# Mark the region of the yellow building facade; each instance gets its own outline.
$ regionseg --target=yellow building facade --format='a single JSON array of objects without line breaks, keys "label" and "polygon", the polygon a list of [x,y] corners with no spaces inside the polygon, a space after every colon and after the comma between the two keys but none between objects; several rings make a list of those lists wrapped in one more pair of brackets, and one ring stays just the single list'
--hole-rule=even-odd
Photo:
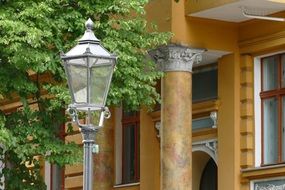
[{"label": "yellow building facade", "polygon": [[[165,73],[161,83],[162,104],[160,108],[150,112],[144,109],[139,112],[138,122],[139,140],[134,142],[139,145],[138,149],[124,149],[124,118],[124,114],[121,108],[114,108],[112,120],[108,121],[97,142],[101,147],[101,151],[94,160],[95,164],[94,189],[143,190],[175,189],[212,190],[251,190],[284,189],[285,185],[285,136],[285,113],[283,85],[285,65],[283,61],[283,54],[285,50],[285,22],[281,22],[285,15],[285,3],[266,0],[181,0],[177,2],[170,0],[151,0],[146,8],[148,20],[156,23],[161,31],[171,31],[173,36],[169,45],[150,51],[151,56],[155,59]],[[81,189],[82,168],[67,167],[65,171],[65,189]],[[131,157],[140,166],[133,166],[136,174],[128,174],[137,176],[128,182],[124,181],[124,173],[128,164],[124,164],[126,150],[135,151],[139,158]],[[206,75],[215,69],[216,75],[212,73],[208,79]],[[206,90],[213,87],[217,89]],[[203,95],[210,93],[209,97]]]}]

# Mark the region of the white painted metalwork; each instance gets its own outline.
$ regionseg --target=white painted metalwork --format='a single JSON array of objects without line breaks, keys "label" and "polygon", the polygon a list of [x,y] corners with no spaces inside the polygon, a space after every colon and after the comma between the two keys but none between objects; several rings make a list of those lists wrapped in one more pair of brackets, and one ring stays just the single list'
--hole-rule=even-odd
[{"label": "white painted metalwork", "polygon": [[200,151],[204,152],[210,156],[215,162],[217,164],[218,164],[217,161],[218,157],[217,153],[218,147],[217,139],[210,139],[212,140],[207,140],[195,142],[192,143],[192,152]]}]

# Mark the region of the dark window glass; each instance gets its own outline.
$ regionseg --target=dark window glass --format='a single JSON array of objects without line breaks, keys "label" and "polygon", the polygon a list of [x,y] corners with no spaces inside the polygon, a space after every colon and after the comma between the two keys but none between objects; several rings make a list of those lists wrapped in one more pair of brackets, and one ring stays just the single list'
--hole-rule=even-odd
[{"label": "dark window glass", "polygon": [[195,68],[193,71],[192,80],[192,93],[193,91],[192,97],[192,101],[194,102],[203,101],[211,99],[215,99],[217,98],[218,80],[218,76],[217,67],[215,63],[214,65]]},{"label": "dark window glass", "polygon": [[202,129],[208,129],[213,127],[214,125],[214,121],[209,117],[204,117],[202,118],[193,119],[192,122],[192,130],[195,131]]},{"label": "dark window glass", "polygon": [[139,181],[139,113],[137,112],[124,112],[123,115],[122,123],[123,127],[123,176],[123,183],[131,183]]},{"label": "dark window glass", "polygon": [[123,166],[124,164],[124,170],[123,174],[124,174],[123,178],[125,183],[127,183],[135,181],[135,169],[136,171],[135,154],[136,149],[135,146],[136,142],[135,141],[135,125],[129,125],[124,127],[124,141],[123,139],[124,145],[124,161]]}]

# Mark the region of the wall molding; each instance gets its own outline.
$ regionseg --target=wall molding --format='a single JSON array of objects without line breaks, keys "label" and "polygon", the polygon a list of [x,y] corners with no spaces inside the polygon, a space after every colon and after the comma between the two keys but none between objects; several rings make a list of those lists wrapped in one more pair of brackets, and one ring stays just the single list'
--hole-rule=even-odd
[{"label": "wall molding", "polygon": [[237,43],[239,43],[240,53],[243,54],[249,54],[247,53],[255,54],[264,51],[272,49],[276,49],[277,47],[284,46],[285,48],[285,31],[281,31],[281,32],[274,33],[269,35],[265,35],[260,37],[257,37],[252,39],[240,41]]}]

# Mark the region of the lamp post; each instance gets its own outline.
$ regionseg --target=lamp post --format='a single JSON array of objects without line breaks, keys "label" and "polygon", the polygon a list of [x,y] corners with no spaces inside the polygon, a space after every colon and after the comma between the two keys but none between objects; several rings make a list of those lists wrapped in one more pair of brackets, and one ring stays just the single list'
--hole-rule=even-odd
[{"label": "lamp post", "polygon": [[[66,74],[72,102],[69,106],[69,114],[72,116],[73,122],[76,122],[80,129],[82,135],[84,147],[83,188],[85,190],[92,190],[93,174],[92,150],[95,146],[94,142],[96,133],[103,125],[104,118],[110,118],[110,113],[108,109],[105,105],[108,92],[112,76],[116,62],[116,57],[108,52],[105,48],[101,46],[100,41],[96,37],[92,31],[94,24],[90,18],[85,22],[86,29],[85,33],[76,46],[66,53],[61,55],[61,58],[64,64]],[[86,123],[81,123],[78,118],[79,111],[82,114],[86,115]],[[94,118],[93,120],[94,113],[98,113],[99,117],[98,122],[94,123]]]}]

